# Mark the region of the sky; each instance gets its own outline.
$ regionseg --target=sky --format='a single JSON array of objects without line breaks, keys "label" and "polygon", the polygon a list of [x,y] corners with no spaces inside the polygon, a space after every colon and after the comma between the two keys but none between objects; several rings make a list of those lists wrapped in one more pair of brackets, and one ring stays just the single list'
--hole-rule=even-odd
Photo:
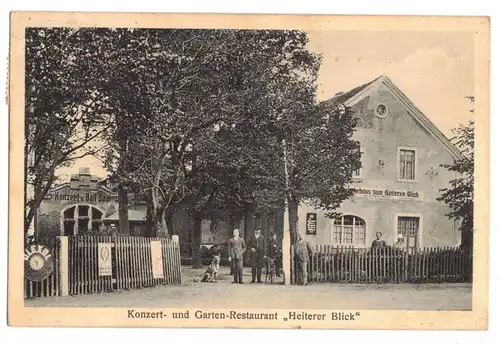
[{"label": "sky", "polygon": [[[410,99],[447,137],[451,137],[451,129],[472,119],[469,102],[465,97],[474,95],[474,43],[472,34],[464,32],[401,32],[389,31],[385,32],[363,31],[309,31],[309,49],[323,57],[318,80],[318,100],[321,101],[332,97],[339,92],[344,92],[370,81],[382,75],[389,77]],[[73,167],[61,169],[56,174],[67,175],[77,172],[78,167],[90,167],[92,173],[103,178],[107,173],[101,166],[101,162],[91,156],[76,161]]]},{"label": "sky", "polygon": [[345,92],[383,75],[389,77],[430,120],[449,138],[451,134],[451,129],[457,127],[459,123],[466,124],[471,117],[469,101],[465,97],[474,95],[474,43],[472,34],[463,32],[400,32],[390,31],[384,32],[362,31],[318,31],[309,33],[309,46],[312,51],[322,54],[323,60],[319,75],[318,101],[330,98],[338,92]]}]

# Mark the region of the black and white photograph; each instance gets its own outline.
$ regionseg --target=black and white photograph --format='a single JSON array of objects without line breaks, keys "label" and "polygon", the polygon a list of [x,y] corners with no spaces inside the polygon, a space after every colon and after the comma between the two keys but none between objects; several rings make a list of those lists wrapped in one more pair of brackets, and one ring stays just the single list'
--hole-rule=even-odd
[{"label": "black and white photograph", "polygon": [[[24,310],[52,310],[63,313],[113,309],[124,320],[115,324],[128,326],[153,320],[161,327],[191,325],[250,327],[268,322],[277,327],[338,327],[334,322],[362,321],[364,313],[383,311],[470,313],[487,311],[475,299],[477,279],[488,281],[484,265],[477,271],[478,252],[487,253],[487,222],[478,223],[478,212],[488,215],[487,196],[477,194],[477,183],[487,183],[489,172],[477,173],[477,150],[488,150],[488,138],[477,134],[488,129],[487,97],[476,66],[487,57],[488,46],[478,44],[478,33],[489,35],[489,22],[471,16],[459,29],[439,30],[438,18],[422,30],[417,18],[399,30],[396,17],[392,30],[351,29],[347,18],[345,28],[292,24],[288,27],[228,27],[214,19],[211,27],[161,27],[133,24],[133,13],[122,24],[89,25],[74,18],[66,26],[40,16],[41,25],[25,24],[16,32],[21,59],[18,92],[24,101],[15,124],[11,112],[11,137],[17,136],[10,154],[18,172],[10,177],[18,198],[15,223],[24,230],[10,228],[20,239],[10,243],[9,258],[16,267],[17,295]],[[72,321],[56,316],[61,324],[85,326],[82,314]],[[468,327],[485,327],[480,321]]]}]

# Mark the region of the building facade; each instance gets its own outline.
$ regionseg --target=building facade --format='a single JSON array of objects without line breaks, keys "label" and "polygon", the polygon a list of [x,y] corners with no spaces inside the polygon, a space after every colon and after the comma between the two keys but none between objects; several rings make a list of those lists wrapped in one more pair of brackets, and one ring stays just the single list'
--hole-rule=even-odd
[{"label": "building facade", "polygon": [[[69,182],[62,183],[53,187],[47,194],[40,206],[37,213],[37,222],[36,237],[47,237],[63,235],[67,236],[72,235],[83,234],[89,232],[97,232],[105,227],[109,228],[113,227],[115,223],[113,218],[108,219],[109,216],[117,215],[118,205],[116,192],[100,180],[98,176],[92,175],[89,168],[80,168],[77,174],[72,174]],[[140,224],[131,224],[131,232],[139,232]]]},{"label": "building facade", "polygon": [[376,232],[381,232],[384,240],[390,245],[395,243],[398,234],[403,234],[407,247],[416,248],[442,246],[452,246],[460,244],[460,234],[457,223],[445,216],[450,210],[447,205],[436,200],[441,194],[440,189],[447,188],[454,175],[440,165],[452,163],[462,155],[425,115],[421,113],[409,99],[384,75],[371,82],[356,88],[346,93],[338,94],[323,104],[329,108],[344,105],[352,109],[358,122],[353,139],[360,141],[362,156],[362,168],[354,174],[352,187],[356,189],[355,195],[344,202],[337,211],[344,215],[338,219],[325,218],[325,214],[304,203],[299,208],[299,230],[306,234],[306,239],[313,244],[344,245],[358,247],[369,247],[376,236]]}]

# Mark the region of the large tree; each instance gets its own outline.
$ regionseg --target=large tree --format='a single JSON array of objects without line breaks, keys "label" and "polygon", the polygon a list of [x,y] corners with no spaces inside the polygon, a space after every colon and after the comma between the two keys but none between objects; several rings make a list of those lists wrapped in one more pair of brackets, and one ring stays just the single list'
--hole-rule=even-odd
[{"label": "large tree", "polygon": [[[198,249],[201,238],[201,218],[219,216],[217,210],[223,209],[230,210],[224,215],[234,219],[240,215],[252,204],[262,207],[280,204],[281,200],[274,195],[267,195],[268,189],[285,191],[275,173],[282,160],[281,151],[277,152],[274,148],[277,123],[287,122],[287,114],[300,112],[306,115],[309,105],[314,103],[314,96],[316,73],[319,66],[319,58],[306,49],[307,37],[305,33],[297,31],[247,30],[226,30],[217,32],[213,44],[219,56],[214,62],[223,72],[223,82],[215,87],[218,97],[222,102],[222,112],[227,115],[216,125],[218,130],[215,135],[193,143],[193,169],[196,192],[191,197],[191,210],[195,220],[193,239],[193,250]],[[194,106],[206,104],[204,98],[195,98]]]},{"label": "large tree", "polygon": [[[270,56],[268,59],[261,58],[248,64],[254,67],[243,74],[243,81],[253,83],[245,78],[262,83],[256,90],[260,94],[254,96],[259,102],[249,102],[250,110],[258,116],[245,118],[251,121],[236,125],[233,131],[244,138],[239,157],[251,156],[252,163],[249,167],[251,182],[254,186],[253,195],[254,202],[264,209],[283,205],[285,198],[289,206],[290,228],[293,243],[297,237],[297,220],[299,204],[306,202],[326,211],[329,216],[336,216],[336,210],[345,199],[353,194],[349,186],[354,171],[360,168],[359,143],[352,139],[356,124],[349,109],[340,104],[323,103],[316,104],[316,81],[321,59],[307,49],[308,38],[306,33],[297,31],[266,32],[268,38],[261,43]],[[288,167],[288,181],[286,181],[284,163],[285,159]],[[241,126],[247,130],[237,129]]]},{"label": "large tree", "polygon": [[94,56],[88,60],[88,65],[93,65],[101,77],[100,87],[101,95],[116,118],[107,132],[106,140],[109,145],[103,157],[104,165],[111,174],[110,178],[117,182],[121,232],[128,233],[127,211],[129,190],[138,191],[148,202],[148,222],[150,235],[154,236],[165,231],[165,211],[175,203],[175,196],[183,189],[178,187],[183,171],[184,153],[189,143],[186,139],[197,126],[194,120],[182,110],[186,99],[179,99],[178,94],[193,77],[196,66],[192,61],[192,57],[184,53],[182,43],[190,41],[185,32],[177,30],[115,29],[85,29],[89,44],[93,46]]},{"label": "large tree", "polygon": [[[100,101],[97,86],[98,75],[92,69],[88,69],[83,63],[91,53],[79,31],[67,28],[31,28],[26,30],[25,122],[25,197],[26,203],[25,226],[26,235],[38,207],[57,178],[56,173],[57,169],[69,165],[76,159],[98,152],[101,148],[97,141],[107,129],[112,116],[107,115],[106,109]],[[27,191],[28,187],[33,191],[28,198]]]}]

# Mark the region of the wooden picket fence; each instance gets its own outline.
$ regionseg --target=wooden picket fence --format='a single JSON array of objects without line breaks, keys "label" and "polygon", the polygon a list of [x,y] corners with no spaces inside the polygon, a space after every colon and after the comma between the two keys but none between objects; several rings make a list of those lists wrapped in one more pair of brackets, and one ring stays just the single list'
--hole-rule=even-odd
[{"label": "wooden picket fence", "polygon": [[[152,238],[121,236],[105,236],[81,235],[68,237],[68,291],[70,295],[79,295],[126,289],[132,289],[162,285],[181,284],[181,265],[179,244],[167,238]],[[37,283],[24,279],[24,298],[60,296],[59,258],[60,248],[57,242],[58,238],[48,238],[37,241],[38,244],[43,244],[49,248],[54,260],[54,269],[51,275],[43,281]],[[112,274],[108,276],[99,276],[98,243],[111,243],[111,251]],[[163,278],[153,278],[153,266],[151,254],[151,241],[160,241],[163,258]]]},{"label": "wooden picket fence", "polygon": [[54,265],[54,270],[48,278],[41,282],[33,282],[25,278],[24,279],[24,298],[46,297],[53,296],[59,296],[59,247],[57,242],[57,238],[52,237],[50,238],[42,238],[37,241],[37,245],[38,244],[44,245],[49,248],[51,254],[52,254]]},{"label": "wooden picket fence", "polygon": [[[337,246],[317,245],[309,257],[308,270],[308,282],[317,282],[360,283],[430,283],[453,282],[472,282],[472,251],[468,249],[447,247],[433,248],[425,248],[413,251],[401,251],[391,247],[374,249],[356,248],[344,246]],[[296,283],[298,276],[298,267],[292,256],[292,282]]]},{"label": "wooden picket fence", "polygon": [[[178,243],[166,238],[153,238],[118,236],[114,237],[108,236],[71,236],[69,240],[69,295],[89,294],[108,291],[140,288],[160,285],[181,284],[181,273],[180,252]],[[112,276],[99,276],[98,257],[98,243],[111,243]],[[160,241],[163,258],[163,278],[153,278],[153,267],[151,255],[151,241]]]}]

